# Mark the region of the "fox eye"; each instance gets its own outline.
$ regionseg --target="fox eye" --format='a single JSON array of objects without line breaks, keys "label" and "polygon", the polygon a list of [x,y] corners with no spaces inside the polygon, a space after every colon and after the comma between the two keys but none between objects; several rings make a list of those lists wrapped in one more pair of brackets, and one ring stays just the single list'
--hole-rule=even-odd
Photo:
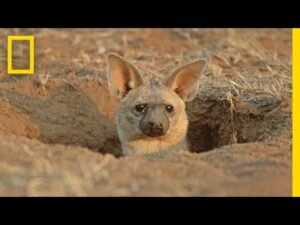
[{"label": "fox eye", "polygon": [[139,104],[134,107],[134,108],[136,112],[142,113],[146,111],[147,109],[147,104]]},{"label": "fox eye", "polygon": [[170,113],[174,111],[174,107],[171,105],[166,105],[166,108],[165,106],[166,111]]}]

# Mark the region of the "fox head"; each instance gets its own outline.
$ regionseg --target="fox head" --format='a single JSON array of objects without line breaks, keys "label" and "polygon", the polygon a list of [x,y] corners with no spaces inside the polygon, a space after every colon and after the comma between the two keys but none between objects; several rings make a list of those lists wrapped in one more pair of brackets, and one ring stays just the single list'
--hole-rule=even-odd
[{"label": "fox head", "polygon": [[136,67],[122,57],[115,54],[110,54],[107,56],[108,72],[107,72],[110,94],[118,98],[120,102],[116,115],[116,123],[119,138],[121,142],[124,155],[136,155],[157,153],[163,151],[171,151],[180,147],[184,147],[186,138],[188,123],[185,107],[185,103],[194,99],[197,93],[199,85],[199,79],[206,65],[206,60],[201,59],[185,65],[175,70],[164,80],[144,78]]}]

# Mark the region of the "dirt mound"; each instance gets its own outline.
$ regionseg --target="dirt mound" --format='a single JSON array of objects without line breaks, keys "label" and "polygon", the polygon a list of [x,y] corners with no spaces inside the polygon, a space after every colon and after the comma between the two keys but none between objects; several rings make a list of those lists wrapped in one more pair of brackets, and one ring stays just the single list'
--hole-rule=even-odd
[{"label": "dirt mound", "polygon": [[126,195],[143,196],[213,196],[267,196],[274,195],[287,196],[291,194],[291,170],[290,166],[291,152],[287,147],[282,149],[266,144],[239,144],[225,147],[202,154],[183,152],[176,155],[154,160],[143,157],[127,157],[118,159],[109,154],[104,155],[93,152],[85,148],[71,146],[67,147],[63,145],[46,145],[34,140],[13,137],[0,137],[0,189],[1,195],[26,196],[46,195],[81,196],[122,196]]},{"label": "dirt mound", "polygon": [[[0,54],[0,195],[60,195],[79,196],[109,195],[118,196],[123,195],[204,196],[286,196],[291,195],[291,146],[292,142],[291,107],[292,88],[291,81],[291,32],[287,29],[246,30],[222,29],[98,29],[91,30],[79,29],[59,30],[55,29],[0,29],[0,48],[6,48],[6,42],[2,37],[9,34],[34,34],[36,41],[36,75],[5,75],[5,56]],[[155,159],[146,157],[120,157],[120,145],[114,123],[114,116],[118,102],[109,96],[105,74],[105,54],[112,51],[117,52],[130,60],[146,75],[164,77],[174,68],[192,60],[205,57],[209,59],[208,66],[201,80],[201,86],[196,99],[186,105],[189,119],[188,139],[191,147],[190,151]],[[18,60],[22,63],[22,51],[18,51]]]},{"label": "dirt mound", "polygon": [[[94,80],[90,81],[82,82],[81,87],[75,83],[66,83],[59,80],[52,80],[51,84],[52,88],[45,87],[45,91],[40,98],[36,92],[35,96],[30,96],[7,90],[3,94],[5,98],[2,97],[1,108],[8,113],[2,114],[4,124],[0,128],[0,133],[5,134],[13,134],[38,139],[45,143],[56,143],[86,147],[92,150],[104,153],[108,151],[116,156],[120,155],[120,147],[115,127],[112,121],[102,114],[97,104],[102,105],[107,105],[105,95],[107,89],[102,87],[101,84]],[[101,93],[96,103],[87,95],[94,93],[94,90]],[[31,85],[27,84],[27,90],[39,89],[32,81]],[[112,112],[106,112],[108,116]],[[111,107],[114,102],[110,102]],[[92,87],[93,85],[93,89],[88,89]]]}]

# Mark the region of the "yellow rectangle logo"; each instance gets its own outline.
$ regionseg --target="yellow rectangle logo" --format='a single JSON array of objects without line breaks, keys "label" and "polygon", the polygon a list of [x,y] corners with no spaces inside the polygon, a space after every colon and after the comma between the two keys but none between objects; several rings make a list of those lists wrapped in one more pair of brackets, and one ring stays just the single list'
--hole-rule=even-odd
[{"label": "yellow rectangle logo", "polygon": [[293,109],[292,113],[293,121],[293,158],[292,156],[293,162],[292,161],[293,169],[293,196],[298,197],[300,196],[300,153],[299,137],[300,127],[299,128],[300,109],[299,104],[300,94],[299,90],[300,86],[300,30],[299,28],[295,28],[294,30],[293,28],[293,105],[292,109]]},{"label": "yellow rectangle logo", "polygon": [[[34,36],[8,36],[7,39],[7,57],[8,55],[7,66],[8,70],[7,73],[10,74],[33,74],[34,72]],[[23,69],[13,69],[12,54],[12,45],[13,41],[29,41],[30,56],[29,57],[30,62],[29,63],[29,68]]]}]

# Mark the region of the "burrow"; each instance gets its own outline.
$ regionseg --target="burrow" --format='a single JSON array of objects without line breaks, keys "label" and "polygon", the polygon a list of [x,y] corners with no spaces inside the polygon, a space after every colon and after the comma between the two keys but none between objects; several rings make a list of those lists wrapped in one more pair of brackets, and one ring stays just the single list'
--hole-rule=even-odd
[{"label": "burrow", "polygon": [[[99,105],[105,104],[107,108],[112,107],[104,94],[102,101],[95,103],[89,95],[95,94],[95,90],[100,90],[103,86],[88,86],[86,90],[75,85],[64,84],[52,91],[50,97],[42,99],[36,96],[23,95],[14,91],[10,91],[0,94],[0,102],[2,107],[0,129],[4,132],[39,140],[48,144],[61,144],[82,146],[103,153],[110,153],[116,156],[120,156],[121,150],[114,123],[111,118],[109,120],[99,109]],[[196,99],[187,104],[187,112],[189,120],[188,138],[191,152],[204,152],[227,144],[254,142],[265,142],[279,135],[283,128],[291,129],[291,113],[282,113],[280,109],[281,101],[271,94],[253,90],[249,91],[226,88],[214,88],[201,88]],[[21,127],[12,129],[12,125]],[[5,97],[7,102],[3,103]],[[99,98],[95,95],[94,99]]]},{"label": "burrow", "polygon": [[243,90],[228,88],[209,88],[203,88],[195,100],[187,104],[187,109],[189,121],[188,138],[191,152],[201,152],[208,151],[226,145],[238,143],[261,142],[267,142],[280,135],[282,129],[291,129],[291,113],[282,113],[281,106],[284,99],[279,99],[275,96],[269,93],[258,90]]}]

